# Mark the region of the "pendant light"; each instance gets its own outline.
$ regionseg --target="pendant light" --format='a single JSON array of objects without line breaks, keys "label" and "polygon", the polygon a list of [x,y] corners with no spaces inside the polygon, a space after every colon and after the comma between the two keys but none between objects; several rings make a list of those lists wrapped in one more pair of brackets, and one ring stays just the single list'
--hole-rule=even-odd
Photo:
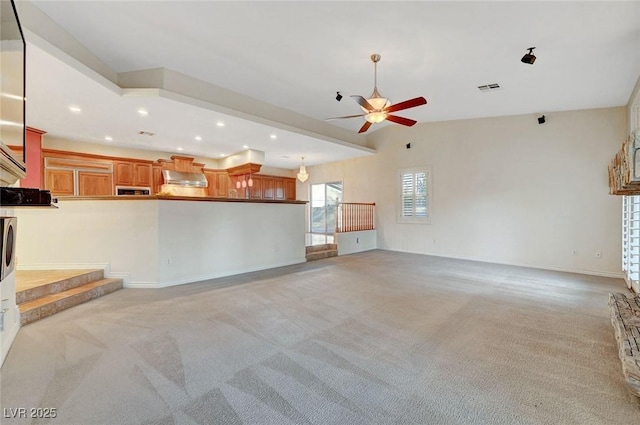
[{"label": "pendant light", "polygon": [[298,172],[297,177],[300,182],[304,182],[308,179],[309,175],[306,171],[306,167],[304,165],[304,157],[302,157],[302,163]]}]

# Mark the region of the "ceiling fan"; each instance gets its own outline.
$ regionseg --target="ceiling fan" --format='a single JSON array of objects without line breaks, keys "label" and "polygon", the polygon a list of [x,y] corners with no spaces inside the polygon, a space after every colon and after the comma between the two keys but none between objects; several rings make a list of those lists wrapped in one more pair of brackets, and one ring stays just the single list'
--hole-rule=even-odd
[{"label": "ceiling fan", "polygon": [[351,95],[364,111],[363,114],[344,116],[340,117],[328,118],[325,120],[331,120],[360,117],[364,117],[366,121],[357,133],[366,132],[372,124],[381,122],[387,120],[399,124],[407,126],[413,126],[418,121],[390,114],[401,110],[408,109],[428,103],[424,97],[418,97],[398,103],[392,105],[387,98],[382,97],[377,89],[377,64],[382,57],[378,54],[372,54],[370,58],[374,65],[374,89],[372,95],[367,99],[359,95]]}]

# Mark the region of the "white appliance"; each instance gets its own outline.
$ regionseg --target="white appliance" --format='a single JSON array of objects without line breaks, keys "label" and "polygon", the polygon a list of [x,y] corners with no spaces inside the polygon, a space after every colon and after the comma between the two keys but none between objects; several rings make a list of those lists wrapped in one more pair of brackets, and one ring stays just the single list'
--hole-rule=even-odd
[{"label": "white appliance", "polygon": [[0,248],[1,258],[2,263],[0,269],[0,281],[4,280],[15,268],[15,253],[17,225],[17,217],[0,217],[0,232],[2,236]]}]

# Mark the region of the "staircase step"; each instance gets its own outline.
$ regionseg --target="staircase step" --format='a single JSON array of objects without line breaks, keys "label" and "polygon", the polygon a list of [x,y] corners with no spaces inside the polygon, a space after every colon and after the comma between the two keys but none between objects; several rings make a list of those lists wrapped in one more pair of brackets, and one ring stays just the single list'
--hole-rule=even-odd
[{"label": "staircase step", "polygon": [[306,253],[308,254],[316,252],[327,251],[336,250],[337,252],[337,244],[322,244],[318,245],[306,246]]},{"label": "staircase step", "polygon": [[64,290],[60,292],[46,295],[38,299],[23,303],[18,305],[21,315],[21,325],[23,326],[79,304],[86,302],[90,300],[113,292],[123,287],[123,280],[120,278],[103,278],[83,285]]},{"label": "staircase step", "polygon": [[[30,284],[16,292],[16,304],[23,304],[46,296],[82,286],[94,281],[100,280],[104,278],[104,270],[100,269],[93,269],[89,270],[37,271],[26,271],[25,274],[28,274]],[[18,279],[20,279],[21,271],[18,271]],[[26,285],[18,285],[21,287]]]},{"label": "staircase step", "polygon": [[307,261],[311,261],[323,259],[333,257],[337,257],[338,253],[337,249],[329,249],[331,250],[326,250],[316,251],[309,253],[305,256]]}]

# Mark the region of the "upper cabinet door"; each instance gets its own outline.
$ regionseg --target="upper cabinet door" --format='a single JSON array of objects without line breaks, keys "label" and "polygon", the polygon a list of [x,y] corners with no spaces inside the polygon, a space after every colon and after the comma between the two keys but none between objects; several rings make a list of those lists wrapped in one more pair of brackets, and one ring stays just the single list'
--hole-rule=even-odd
[{"label": "upper cabinet door", "polygon": [[133,186],[139,186],[150,187],[152,184],[152,164],[146,163],[133,163],[133,175],[134,179]]},{"label": "upper cabinet door", "polygon": [[134,183],[133,164],[132,162],[118,161],[114,161],[114,184],[117,186],[132,186]]},{"label": "upper cabinet door", "polygon": [[59,196],[73,196],[75,193],[74,185],[75,185],[74,171],[69,169],[45,169],[45,189],[50,190],[52,195]]}]

